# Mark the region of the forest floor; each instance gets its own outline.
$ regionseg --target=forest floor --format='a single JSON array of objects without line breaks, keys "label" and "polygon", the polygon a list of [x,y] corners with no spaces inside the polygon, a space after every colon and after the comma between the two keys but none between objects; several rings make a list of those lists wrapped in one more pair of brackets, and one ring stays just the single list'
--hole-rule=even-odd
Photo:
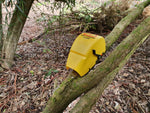
[{"label": "forest floor", "polygon": [[[0,75],[0,112],[5,113],[38,113],[42,111],[51,95],[59,85],[67,76],[69,72],[65,67],[66,62],[69,50],[74,40],[79,34],[76,30],[75,32],[68,32],[66,33],[56,32],[52,34],[48,33],[44,35],[39,39],[31,43],[27,43],[22,45],[18,45],[15,57],[15,63],[11,70],[4,70]],[[96,104],[91,111],[91,113],[150,113],[150,36],[135,52],[130,59],[126,64],[122,70],[120,71],[112,82],[103,93],[103,95],[98,99]],[[26,24],[20,41],[24,41],[37,36],[41,34],[44,30],[41,26],[35,24],[31,21]],[[112,46],[111,50],[107,52],[103,58],[107,57],[114,48],[139,24],[140,20],[136,20],[136,21],[128,26],[116,43]],[[69,113],[69,111],[74,103],[73,103],[68,106],[66,113]],[[105,37],[110,31],[99,34]]]}]

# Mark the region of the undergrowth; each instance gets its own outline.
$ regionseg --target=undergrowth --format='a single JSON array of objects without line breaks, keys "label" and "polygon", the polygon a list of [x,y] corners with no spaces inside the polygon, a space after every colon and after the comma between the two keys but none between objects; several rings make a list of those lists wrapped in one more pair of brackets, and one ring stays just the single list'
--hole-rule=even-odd
[{"label": "undergrowth", "polygon": [[[62,39],[57,38],[56,36],[60,36],[65,35],[65,32],[70,32],[75,31],[80,33],[85,32],[92,31],[100,33],[104,32],[106,30],[112,30],[115,25],[125,16],[127,15],[127,11],[131,2],[131,0],[109,0],[101,5],[101,6],[93,8],[92,9],[87,5],[75,4],[83,7],[80,7],[76,8],[73,6],[69,6],[68,8],[68,5],[60,2],[54,5],[54,7],[51,7],[51,9],[54,13],[55,14],[50,16],[43,13],[42,14],[43,19],[45,23],[45,28],[46,33],[50,33],[51,31],[52,36],[50,37],[54,42],[54,44],[56,47],[57,48],[55,52],[56,56],[56,61],[58,58],[59,51],[58,46],[62,40]],[[57,16],[55,12],[55,11],[57,10]],[[95,3],[96,2],[92,3],[95,4]]]},{"label": "undergrowth", "polygon": [[[110,0],[100,5],[102,6],[96,7],[91,9],[88,4],[86,7],[86,5],[82,6],[81,4],[79,5],[83,7],[76,8],[70,7],[68,12],[68,7],[62,3],[58,4],[60,5],[56,4],[59,6],[59,13],[58,15],[54,15],[48,18],[46,22],[47,22],[48,29],[46,30],[52,30],[62,28],[70,27],[66,29],[75,30],[77,30],[81,32],[84,32],[93,30],[97,32],[102,32],[106,29],[112,30],[115,25],[127,14],[127,11],[131,2],[131,0]],[[94,1],[93,5],[95,3]],[[77,3],[76,5],[78,5]]]}]

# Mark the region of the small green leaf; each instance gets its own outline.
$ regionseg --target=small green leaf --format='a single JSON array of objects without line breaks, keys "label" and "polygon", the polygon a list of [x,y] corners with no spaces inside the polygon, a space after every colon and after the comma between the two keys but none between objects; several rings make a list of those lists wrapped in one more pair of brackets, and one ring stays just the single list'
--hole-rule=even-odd
[{"label": "small green leaf", "polygon": [[47,74],[46,72],[46,76],[45,74],[44,79],[49,76],[51,76],[52,71],[51,68],[48,72]]},{"label": "small green leaf", "polygon": [[58,73],[60,71],[56,70],[53,70],[53,72]]},{"label": "small green leaf", "polygon": [[44,48],[43,53],[46,53],[48,51],[45,49]]},{"label": "small green leaf", "polygon": [[36,40],[35,38],[31,40],[33,41],[32,42]]},{"label": "small green leaf", "polygon": [[46,76],[50,76],[52,72],[52,70],[49,70],[47,74],[46,75]]},{"label": "small green leaf", "polygon": [[42,4],[41,3],[37,3],[37,5],[42,6]]},{"label": "small green leaf", "polygon": [[105,1],[104,5],[106,8],[107,3]]},{"label": "small green leaf", "polygon": [[44,77],[44,79],[49,76],[51,76],[52,72],[54,73],[58,73],[59,71],[55,69],[50,69],[46,74]]},{"label": "small green leaf", "polygon": [[32,70],[29,72],[33,75],[34,75],[34,71]]}]

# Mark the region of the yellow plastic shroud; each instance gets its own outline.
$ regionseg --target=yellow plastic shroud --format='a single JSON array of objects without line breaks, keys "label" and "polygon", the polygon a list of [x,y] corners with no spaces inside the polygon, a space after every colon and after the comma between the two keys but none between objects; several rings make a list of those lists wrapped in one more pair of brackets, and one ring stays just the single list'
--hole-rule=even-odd
[{"label": "yellow plastic shroud", "polygon": [[[97,59],[97,56],[96,55],[101,55],[106,51],[105,42],[104,38],[100,36],[93,34],[87,33],[83,33],[79,35],[75,40],[70,50],[70,51],[67,61],[66,68],[68,69],[70,68],[74,70],[81,76],[85,75],[96,63]],[[93,51],[94,49],[96,56],[95,54],[94,56]]]}]

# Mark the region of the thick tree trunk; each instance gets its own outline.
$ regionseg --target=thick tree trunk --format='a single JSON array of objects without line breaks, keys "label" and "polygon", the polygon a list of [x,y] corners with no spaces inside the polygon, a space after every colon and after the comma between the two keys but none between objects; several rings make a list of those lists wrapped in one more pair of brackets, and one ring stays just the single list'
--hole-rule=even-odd
[{"label": "thick tree trunk", "polygon": [[3,33],[2,20],[2,1],[0,1],[0,52],[1,54],[2,45]]},{"label": "thick tree trunk", "polygon": [[15,10],[11,19],[7,33],[6,39],[4,41],[2,49],[2,55],[3,63],[1,64],[3,68],[9,69],[13,63],[14,55],[17,45],[18,41],[22,31],[24,25],[26,20],[31,7],[34,0],[18,0],[18,2],[16,6]]},{"label": "thick tree trunk", "polygon": [[[122,58],[122,60],[117,68],[116,68],[110,73],[105,76],[96,87],[87,92],[84,96],[81,97],[79,101],[75,106],[69,113],[88,113],[91,109],[94,104],[95,104],[98,99],[102,94],[104,90],[111,82],[120,69],[125,65],[128,60],[134,52],[140,45],[141,44],[146,40],[149,35],[146,34],[150,34],[150,27],[147,29],[139,30],[145,27],[147,26],[145,25],[148,21],[149,24],[147,25],[150,25],[150,17],[146,20],[135,30],[124,40],[124,46],[121,46],[119,45],[115,50],[110,56],[110,58],[112,54],[118,54],[114,52],[116,51],[117,53],[122,47],[122,51],[124,51],[124,47],[126,46],[127,48],[129,43],[132,44],[134,44],[133,49],[132,48],[123,60]],[[143,38],[141,34],[141,36],[134,34],[137,33],[142,33],[143,30],[147,30],[148,32],[144,33],[146,32],[143,33],[145,37]],[[129,41],[134,41],[138,40],[139,37],[139,41],[136,43],[132,42],[132,43]],[[120,44],[122,45],[122,43]],[[116,58],[115,60],[117,60]]]},{"label": "thick tree trunk", "polygon": [[[83,93],[85,93],[100,83],[98,82],[101,81],[104,77],[112,72],[120,66],[120,63],[126,56],[134,46],[135,45],[131,42],[126,44],[123,40],[123,43],[125,47],[120,47],[124,49],[124,51],[120,51],[122,50],[118,48],[118,50],[113,54],[109,57],[103,62],[93,71],[92,71],[87,75],[83,77],[76,76],[74,73],[71,73],[66,79],[54,93],[52,97],[50,99],[46,107],[43,112],[46,113],[59,113],[63,111],[68,105],[68,104],[79,96]],[[128,18],[127,17],[119,22],[119,25],[116,25],[119,27],[115,27],[113,31],[114,33],[109,33],[111,34],[107,36],[106,40],[107,48],[109,48],[112,43],[115,42],[124,29],[125,27],[122,26],[126,26],[133,20],[132,18],[136,19],[135,18],[139,13],[137,14],[136,10],[133,10],[133,12],[129,13]],[[140,11],[141,13],[145,6],[147,6],[150,2],[150,0],[147,0],[147,1],[139,5],[141,6],[136,8],[137,10],[140,9],[141,9]],[[115,36],[114,32],[115,33],[117,33],[117,36]],[[143,31],[143,34],[147,34],[145,33],[145,31]],[[134,43],[136,44],[140,43],[138,42]],[[127,22],[125,25],[125,21]],[[144,35],[142,36],[146,37]],[[115,60],[116,58],[117,60],[117,61]],[[135,17],[134,15],[135,12]],[[138,36],[137,33],[136,35]],[[135,40],[138,41],[140,40]],[[109,41],[110,40],[112,41]],[[130,47],[127,47],[128,46]],[[118,52],[119,51],[121,52]]]}]

